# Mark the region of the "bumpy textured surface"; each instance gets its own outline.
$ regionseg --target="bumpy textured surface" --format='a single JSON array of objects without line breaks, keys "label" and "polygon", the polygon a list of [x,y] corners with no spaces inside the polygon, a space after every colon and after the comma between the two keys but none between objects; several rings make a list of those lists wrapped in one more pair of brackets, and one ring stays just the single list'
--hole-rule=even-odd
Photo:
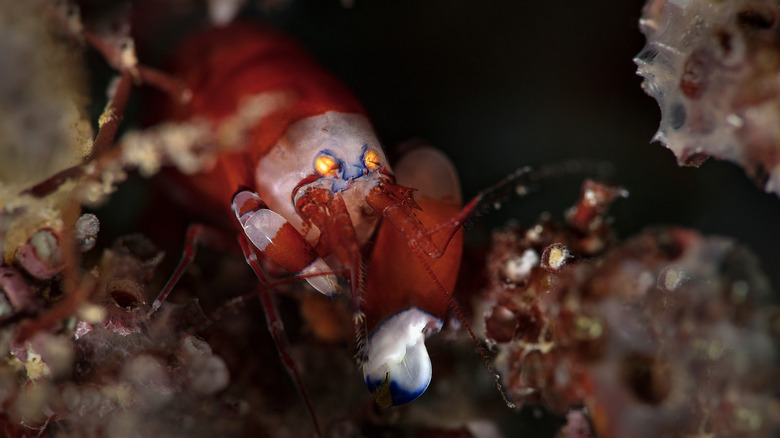
[{"label": "bumpy textured surface", "polygon": [[672,150],[681,165],[698,165],[710,156],[739,164],[765,191],[780,193],[780,107],[778,73],[780,62],[777,0],[648,0],[639,25],[648,42],[635,59],[639,74],[645,78],[642,86],[647,93],[658,101],[662,114],[660,126],[654,138]]},{"label": "bumpy textured surface", "polygon": [[55,37],[53,29],[39,18],[46,2],[37,0],[28,2],[0,1],[3,13],[0,17],[0,86],[0,148],[4,159],[0,161],[0,181],[17,189],[65,168],[79,163],[90,151],[91,128],[83,107],[88,99],[80,55],[77,47]]},{"label": "bumpy textured surface", "polygon": [[[752,254],[729,239],[703,236],[696,231],[673,227],[652,228],[618,244],[602,215],[611,200],[607,196],[594,206],[594,192],[618,192],[602,185],[588,181],[578,204],[570,211],[567,224],[544,220],[529,229],[513,226],[493,233],[493,245],[488,264],[492,283],[485,293],[490,305],[485,317],[486,334],[499,351],[497,361],[511,398],[520,403],[540,403],[557,412],[585,405],[598,437],[714,436],[733,437],[773,437],[780,429],[779,403],[777,398],[778,308],[772,303],[772,293]],[[561,257],[544,257],[521,276],[509,268],[530,252],[567,254],[554,270],[544,261]],[[584,229],[576,219],[589,209],[600,211]],[[581,429],[576,419],[569,418],[568,436]]]}]

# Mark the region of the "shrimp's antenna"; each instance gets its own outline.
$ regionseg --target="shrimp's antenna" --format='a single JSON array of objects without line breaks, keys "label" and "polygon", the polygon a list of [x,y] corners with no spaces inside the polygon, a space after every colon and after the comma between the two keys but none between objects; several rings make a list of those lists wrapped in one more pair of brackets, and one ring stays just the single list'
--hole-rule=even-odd
[{"label": "shrimp's antenna", "polygon": [[[603,179],[609,178],[614,172],[614,165],[607,161],[591,160],[587,161],[579,160],[571,160],[559,163],[548,164],[538,168],[527,166],[518,169],[491,186],[479,192],[468,205],[464,207],[462,211],[471,210],[476,214],[483,208],[490,206],[512,195],[524,196],[538,189],[538,183],[548,180],[567,176],[588,174]],[[473,208],[469,208],[473,203]]]},{"label": "shrimp's antenna", "polygon": [[272,281],[261,283],[252,291],[232,298],[210,313],[208,320],[197,328],[194,332],[205,330],[214,324],[218,323],[221,318],[228,312],[244,304],[253,298],[261,296],[266,291],[270,291],[279,296],[295,296],[291,293],[282,291],[276,289],[280,286],[299,282],[308,278],[312,278],[330,275],[344,275],[348,270],[335,270],[331,271],[326,271],[304,274],[300,274]]},{"label": "shrimp's antenna", "polygon": [[608,161],[579,161],[573,160],[557,164],[546,165],[536,169],[526,166],[516,170],[491,186],[481,191],[473,198],[453,217],[435,227],[428,229],[425,234],[431,236],[443,230],[447,230],[443,240],[442,253],[446,248],[449,242],[464,223],[470,219],[479,216],[484,212],[511,195],[524,196],[538,189],[538,183],[545,180],[568,175],[593,174],[600,178],[606,178],[614,172],[614,166]]},{"label": "shrimp's antenna", "polygon": [[483,361],[492,377],[499,392],[504,402],[511,410],[517,407],[515,403],[510,401],[500,381],[500,377],[491,363],[484,348],[474,333],[462,312],[452,297],[443,286],[427,262],[425,256],[417,246],[412,245],[413,251],[430,277],[436,285],[442,296],[446,300],[448,304],[455,312],[458,318],[464,325],[469,335],[478,349]]}]

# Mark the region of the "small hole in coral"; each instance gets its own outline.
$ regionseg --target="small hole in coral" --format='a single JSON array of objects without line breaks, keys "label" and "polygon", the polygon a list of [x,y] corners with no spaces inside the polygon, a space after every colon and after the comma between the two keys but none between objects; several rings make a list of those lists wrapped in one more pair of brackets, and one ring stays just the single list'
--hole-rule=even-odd
[{"label": "small hole in coral", "polygon": [[485,323],[486,333],[490,339],[498,343],[506,343],[512,341],[517,330],[518,324],[517,318],[509,308],[501,305],[496,305],[489,316],[485,318]]},{"label": "small hole in coral", "polygon": [[671,377],[668,364],[656,358],[640,353],[629,353],[623,359],[621,363],[621,378],[632,394],[638,398],[641,402],[652,405],[657,405],[663,402],[668,396],[671,391]]},{"label": "small hole in coral", "polygon": [[138,299],[132,294],[128,292],[121,290],[115,290],[110,292],[110,296],[114,301],[116,305],[122,308],[128,309],[132,309],[138,306]]},{"label": "small hole in coral", "polygon": [[726,56],[731,52],[732,48],[732,38],[731,34],[725,31],[720,31],[716,33],[717,40],[720,46]]},{"label": "small hole in coral", "polygon": [[681,128],[685,123],[687,116],[685,108],[682,104],[678,103],[672,105],[670,113],[670,124],[673,129],[677,130]]},{"label": "small hole in coral", "polygon": [[92,363],[86,358],[81,358],[74,362],[74,377],[78,382],[82,379],[86,379],[87,376],[92,373],[94,367]]},{"label": "small hole in coral", "polygon": [[699,50],[690,55],[684,65],[680,81],[680,89],[687,97],[693,100],[700,98],[708,86],[709,79],[710,61],[711,57],[709,53],[703,50]]}]

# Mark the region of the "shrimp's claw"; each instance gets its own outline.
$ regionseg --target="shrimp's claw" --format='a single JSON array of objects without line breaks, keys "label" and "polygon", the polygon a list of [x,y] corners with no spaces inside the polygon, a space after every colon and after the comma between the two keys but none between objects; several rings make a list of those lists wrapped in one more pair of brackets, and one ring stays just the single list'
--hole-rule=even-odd
[{"label": "shrimp's claw", "polygon": [[301,274],[312,274],[323,273],[318,276],[310,276],[306,278],[310,285],[320,292],[328,296],[335,296],[338,291],[337,277],[326,272],[333,272],[327,264],[288,221],[281,215],[267,208],[266,205],[256,193],[248,191],[242,191],[234,196],[232,204],[233,211],[245,234],[254,246],[276,263],[289,271]]},{"label": "shrimp's claw", "polygon": [[432,378],[432,368],[431,361],[424,343],[426,337],[439,331],[442,326],[442,320],[414,306],[389,317],[375,330],[368,340],[368,358],[363,365],[364,378],[369,390],[380,406],[397,406],[416,400],[427,388]]}]

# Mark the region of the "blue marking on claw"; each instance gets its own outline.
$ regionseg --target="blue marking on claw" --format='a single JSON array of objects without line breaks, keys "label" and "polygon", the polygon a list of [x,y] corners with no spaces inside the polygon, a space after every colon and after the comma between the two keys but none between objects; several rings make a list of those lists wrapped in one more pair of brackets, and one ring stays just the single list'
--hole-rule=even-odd
[{"label": "blue marking on claw", "polygon": [[432,377],[432,366],[424,341],[427,336],[440,330],[442,323],[440,319],[416,307],[411,307],[388,318],[380,324],[367,340],[367,359],[363,365],[364,378],[369,389],[380,406],[396,406],[415,400],[427,389]]},{"label": "blue marking on claw", "polygon": [[[391,406],[399,406],[415,400],[423,394],[427,388],[430,380],[416,391],[410,391],[403,388],[397,383],[393,381],[389,381],[387,384],[387,390],[389,390],[390,401]],[[388,381],[384,380],[378,380],[372,381],[368,377],[366,380],[366,384],[369,390],[373,394],[377,394],[383,390],[382,386]]]}]

